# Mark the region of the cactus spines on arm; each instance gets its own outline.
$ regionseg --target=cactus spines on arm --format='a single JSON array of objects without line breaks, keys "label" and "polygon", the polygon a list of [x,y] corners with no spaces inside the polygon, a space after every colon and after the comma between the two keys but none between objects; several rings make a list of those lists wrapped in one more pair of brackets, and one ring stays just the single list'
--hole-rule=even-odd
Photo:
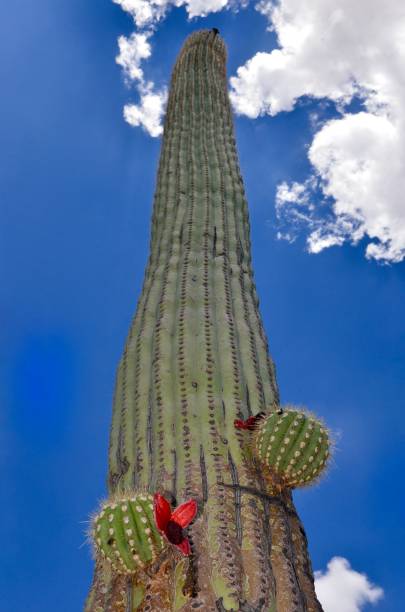
[{"label": "cactus spines on arm", "polygon": [[114,571],[118,574],[134,574],[140,569],[145,569],[155,561],[166,545],[156,525],[153,513],[153,496],[141,493],[128,496],[121,496],[117,499],[109,500],[103,504],[100,511],[93,519],[93,531],[94,545],[97,553],[111,564]]},{"label": "cactus spines on arm", "polygon": [[[296,515],[288,492],[276,500],[268,491],[267,484],[245,453],[245,432],[235,429],[234,423],[279,403],[275,373],[261,319],[251,265],[248,211],[238,161],[226,80],[226,48],[217,31],[194,32],[186,41],[173,69],[153,210],[150,254],[142,291],[117,374],[109,453],[109,486],[111,495],[141,488],[152,494],[158,491],[174,505],[194,498],[198,504],[199,514],[186,530],[191,555],[172,554],[144,583],[145,598],[135,606],[134,590],[137,577],[130,575],[125,585],[126,610],[175,610],[179,612],[230,610],[297,612],[318,610],[305,540],[298,538]],[[118,591],[114,574],[96,578],[86,607],[87,612],[110,611],[111,593]]]},{"label": "cactus spines on arm", "polygon": [[317,480],[325,469],[330,453],[330,440],[328,432],[322,422],[305,411],[288,406],[282,414],[272,413],[259,420],[253,435],[252,446],[253,454],[267,471],[274,484],[282,487],[291,488],[306,486]]}]

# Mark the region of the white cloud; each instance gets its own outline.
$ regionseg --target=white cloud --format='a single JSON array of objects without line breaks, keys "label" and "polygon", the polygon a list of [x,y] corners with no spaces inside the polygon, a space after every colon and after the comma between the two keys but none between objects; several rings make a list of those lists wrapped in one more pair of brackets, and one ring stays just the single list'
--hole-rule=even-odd
[{"label": "white cloud", "polygon": [[165,16],[168,6],[175,3],[168,0],[113,0],[113,2],[120,5],[124,11],[128,12],[132,16],[137,27],[142,28],[156,23]]},{"label": "white cloud", "polygon": [[389,89],[397,89],[396,84],[387,82],[389,72],[395,73],[404,84],[401,72],[402,58],[405,50],[405,36],[403,28],[405,16],[405,6],[395,0],[387,0],[382,7],[380,0],[338,0],[281,0],[277,4],[273,2],[262,2],[256,7],[270,19],[270,29],[275,30],[280,48],[269,53],[259,52],[237,71],[237,76],[231,79],[233,103],[237,111],[246,114],[246,106],[251,117],[256,117],[262,113],[276,114],[282,110],[291,110],[299,96],[308,95],[320,98],[326,97],[344,104],[358,93],[367,96],[379,106],[389,100]]},{"label": "white cloud", "polygon": [[[356,242],[366,235],[373,240],[366,248],[366,257],[384,261],[399,262],[405,257],[405,209],[402,196],[405,192],[405,148],[404,141],[405,133],[400,130],[398,125],[385,115],[378,115],[362,112],[355,114],[345,114],[342,119],[330,121],[316,134],[309,151],[309,158],[321,180],[321,188],[324,195],[333,198],[333,205],[336,233],[339,237]],[[319,247],[315,236],[311,234],[309,238],[310,250]]]},{"label": "white cloud", "polygon": [[294,182],[290,185],[284,182],[278,186],[276,198],[276,205],[280,207],[288,203],[301,204],[307,204],[307,185]]},{"label": "white cloud", "polygon": [[383,590],[379,587],[372,584],[369,580],[367,576],[356,571],[351,568],[349,563],[345,558],[339,557],[333,557],[328,563],[326,572],[319,571],[315,572],[315,587],[318,598],[325,612],[360,612],[367,603],[376,604],[383,596]]},{"label": "white cloud", "polygon": [[147,39],[151,36],[151,32],[134,33],[133,32],[130,37],[120,36],[118,40],[119,54],[116,58],[116,62],[123,67],[124,73],[129,79],[143,81],[143,72],[141,68],[141,64],[142,60],[149,58],[151,54],[151,46]]},{"label": "white cloud", "polygon": [[[309,150],[309,159],[313,167],[313,174],[297,193],[298,184],[278,186],[277,209],[283,223],[294,222],[296,228],[309,228],[308,247],[311,252],[319,252],[325,248],[348,241],[355,243],[364,236],[370,240],[365,256],[385,262],[398,262],[405,258],[405,214],[401,196],[405,187],[404,163],[405,159],[405,81],[403,69],[405,58],[405,4],[392,0],[386,0],[383,4],[378,0],[324,0],[281,0],[277,3],[262,0],[256,7],[269,19],[270,28],[277,34],[279,48],[269,53],[259,52],[236,71],[237,75],[231,79],[231,98],[236,111],[253,118],[266,113],[272,115],[292,109],[299,98],[305,95],[320,99],[327,98],[335,102],[342,117],[324,124],[315,135]],[[350,114],[346,105],[356,96],[363,100],[364,111]],[[317,208],[305,209],[316,195],[321,196],[322,204]],[[280,235],[292,237],[291,228]],[[295,190],[296,202],[290,195]]]},{"label": "white cloud", "polygon": [[183,3],[186,7],[189,17],[205,16],[209,14],[209,13],[218,12],[222,10],[232,3],[227,0],[189,0]]},{"label": "white cloud", "polygon": [[166,89],[154,93],[150,85],[150,90],[147,86],[141,94],[139,105],[129,104],[124,107],[124,119],[132,126],[140,126],[153,137],[159,136],[163,133],[162,118],[164,114],[167,97],[167,93]]},{"label": "white cloud", "polygon": [[245,6],[249,0],[113,0],[114,3],[121,5],[124,11],[128,12],[132,17],[137,27],[140,28],[148,27],[155,25],[165,17],[168,10],[174,7],[185,7],[188,14],[189,18],[200,17],[204,17],[211,13],[218,12],[226,8],[236,8],[240,5]]},{"label": "white cloud", "polygon": [[[318,179],[290,185],[283,183],[278,187],[276,198],[277,216],[291,235],[291,222],[294,226],[297,234],[302,227],[309,228],[308,248],[313,254],[334,245],[342,245],[346,240],[355,243],[366,236],[373,240],[366,247],[366,257],[388,262],[399,262],[405,257],[405,209],[402,195],[405,191],[405,149],[400,133],[387,116],[361,112],[356,114],[345,114],[342,119],[329,121],[315,135],[308,154]],[[315,207],[312,203],[320,190],[322,197],[331,199],[331,204],[325,208],[321,206]]]},{"label": "white cloud", "polygon": [[145,81],[144,73],[141,67],[142,61],[150,57],[151,53],[151,46],[149,42],[152,33],[150,30],[142,32],[133,32],[130,37],[120,36],[118,40],[119,53],[115,61],[122,66],[125,77],[128,83],[134,82],[140,98],[139,104],[128,104],[124,106],[123,115],[126,121],[132,126],[141,126],[151,137],[157,137],[161,135],[163,131],[162,120],[164,114],[167,97],[167,91],[165,87],[160,90],[156,91],[154,83],[150,81]]}]

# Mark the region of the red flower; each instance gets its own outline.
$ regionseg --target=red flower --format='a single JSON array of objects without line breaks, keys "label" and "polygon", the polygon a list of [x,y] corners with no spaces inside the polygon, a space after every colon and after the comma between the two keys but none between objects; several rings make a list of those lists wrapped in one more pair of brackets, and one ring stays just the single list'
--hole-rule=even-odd
[{"label": "red flower", "polygon": [[169,502],[157,492],[154,496],[154,513],[156,524],[159,530],[165,535],[169,542],[176,546],[184,555],[188,556],[191,552],[190,544],[184,533],[184,529],[193,521],[197,512],[197,504],[195,500],[190,500],[180,505],[172,512]]},{"label": "red flower", "polygon": [[248,430],[251,431],[255,429],[257,425],[257,424],[265,415],[265,413],[261,412],[256,415],[257,416],[252,416],[248,417],[248,419],[244,420],[246,421],[238,419],[234,420],[234,424],[235,428],[240,429]]}]

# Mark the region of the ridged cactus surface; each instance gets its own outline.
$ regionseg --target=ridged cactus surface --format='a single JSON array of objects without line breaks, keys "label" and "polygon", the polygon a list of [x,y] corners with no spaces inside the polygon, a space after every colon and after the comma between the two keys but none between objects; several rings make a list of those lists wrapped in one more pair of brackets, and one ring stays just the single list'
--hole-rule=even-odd
[{"label": "ridged cactus surface", "polygon": [[308,485],[315,481],[325,469],[330,452],[330,444],[329,435],[323,423],[304,411],[292,408],[288,408],[280,414],[275,412],[261,419],[253,435],[253,453],[267,472],[274,484],[283,487],[293,488]]},{"label": "ridged cactus surface", "polygon": [[158,556],[163,551],[165,544],[163,538],[157,529],[153,513],[153,496],[141,493],[130,497],[125,496],[113,501],[103,504],[101,510],[93,519],[93,538],[97,553],[110,562],[113,569],[117,574],[134,574],[140,569],[146,569]]},{"label": "ridged cactus surface", "polygon": [[320,610],[315,595],[305,536],[288,493],[272,498],[260,471],[254,470],[244,451],[244,435],[234,427],[234,421],[279,404],[274,370],[259,312],[251,265],[248,211],[238,161],[225,72],[226,50],[222,40],[215,30],[192,33],[181,50],[172,75],[153,211],[150,253],[142,292],[117,373],[109,456],[109,486],[111,495],[144,488],[152,494],[160,493],[176,506],[195,498],[199,513],[187,531],[191,554],[184,558],[174,547],[145,585],[145,598],[140,598],[137,580],[104,573],[99,561],[86,609],[90,612],[146,610],[254,610],[291,612]]}]

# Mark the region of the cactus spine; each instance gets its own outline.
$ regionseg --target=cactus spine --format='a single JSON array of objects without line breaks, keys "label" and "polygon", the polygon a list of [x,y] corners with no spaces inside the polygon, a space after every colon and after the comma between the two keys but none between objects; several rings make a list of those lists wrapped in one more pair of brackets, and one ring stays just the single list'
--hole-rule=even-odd
[{"label": "cactus spine", "polygon": [[289,407],[281,414],[274,412],[260,420],[253,437],[253,453],[269,477],[270,481],[276,486],[292,488],[306,486],[318,479],[324,470],[330,453],[330,445],[329,434],[321,422],[304,411]]},{"label": "cactus spine", "polygon": [[222,40],[215,30],[193,33],[185,43],[173,70],[154,203],[150,252],[143,289],[117,373],[109,456],[109,488],[112,495],[140,489],[161,493],[178,505],[190,497],[198,501],[199,514],[187,531],[192,553],[187,559],[172,551],[146,580],[110,573],[97,557],[94,582],[86,605],[86,612],[148,610],[255,610],[288,612],[321,610],[315,596],[305,536],[288,491],[277,497],[270,495],[260,472],[254,469],[244,451],[244,435],[234,428],[234,421],[279,404],[274,370],[261,320],[251,265],[248,212],[238,161],[226,84],[226,50]]},{"label": "cactus spine", "polygon": [[156,526],[153,514],[153,497],[146,494],[140,494],[130,497],[126,496],[102,505],[100,512],[93,518],[94,532],[93,538],[97,554],[109,561],[116,574],[134,574],[140,569],[145,569],[153,562],[164,549],[164,541]]}]

